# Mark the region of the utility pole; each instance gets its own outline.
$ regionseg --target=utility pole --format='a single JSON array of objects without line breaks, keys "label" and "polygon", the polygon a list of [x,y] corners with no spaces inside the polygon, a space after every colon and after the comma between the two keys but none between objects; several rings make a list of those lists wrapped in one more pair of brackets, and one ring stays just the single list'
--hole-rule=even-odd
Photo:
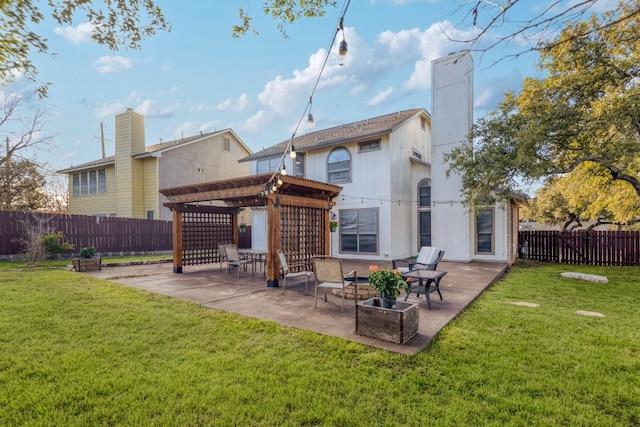
[{"label": "utility pole", "polygon": [[106,158],[105,157],[105,146],[104,133],[104,129],[103,122],[100,123],[101,135],[101,141],[102,155],[102,159]]}]

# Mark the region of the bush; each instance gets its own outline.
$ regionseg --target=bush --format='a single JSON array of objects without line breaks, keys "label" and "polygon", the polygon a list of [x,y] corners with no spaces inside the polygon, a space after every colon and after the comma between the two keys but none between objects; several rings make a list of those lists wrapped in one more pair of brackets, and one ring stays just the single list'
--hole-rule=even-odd
[{"label": "bush", "polygon": [[51,259],[57,259],[59,254],[70,251],[74,250],[74,245],[67,242],[62,242],[63,236],[63,232],[58,232],[56,233],[51,233],[43,235],[42,239],[47,257]]},{"label": "bush", "polygon": [[92,258],[96,253],[96,248],[92,246],[88,246],[81,249],[80,254],[79,254],[81,258]]}]

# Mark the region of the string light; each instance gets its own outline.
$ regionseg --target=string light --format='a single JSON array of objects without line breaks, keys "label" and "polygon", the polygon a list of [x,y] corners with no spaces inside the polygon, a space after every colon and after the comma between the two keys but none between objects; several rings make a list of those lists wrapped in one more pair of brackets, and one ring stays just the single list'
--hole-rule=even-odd
[{"label": "string light", "polygon": [[302,114],[280,159],[279,166],[271,176],[267,183],[266,189],[260,194],[264,196],[277,191],[277,185],[282,185],[282,181],[277,171],[280,170],[280,175],[287,176],[284,160],[288,151],[291,158],[295,159],[297,155],[293,142],[299,127],[306,116],[308,123],[313,126],[314,120],[311,110],[313,94],[315,93],[332,49],[334,45],[338,31],[342,31],[342,40],[339,44],[338,52],[341,58],[340,65],[344,64],[343,59],[347,52],[347,43],[344,36],[343,25],[346,13],[350,4],[350,0],[347,0],[338,22],[337,30],[334,32],[322,65],[310,95],[309,100]]},{"label": "string light", "polygon": [[310,95],[309,102],[309,111],[307,120],[310,125],[310,127],[312,127],[314,123],[314,119],[312,113],[311,114],[312,104],[312,98]]}]

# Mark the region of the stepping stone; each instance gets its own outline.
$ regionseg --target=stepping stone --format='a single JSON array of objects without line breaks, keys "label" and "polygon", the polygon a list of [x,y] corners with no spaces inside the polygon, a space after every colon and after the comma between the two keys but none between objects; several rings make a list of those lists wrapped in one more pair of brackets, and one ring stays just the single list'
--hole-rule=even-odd
[{"label": "stepping stone", "polygon": [[595,282],[608,283],[607,277],[592,274],[588,274],[572,272],[565,272],[560,275],[566,278],[573,278],[577,279],[590,281]]},{"label": "stepping stone", "polygon": [[576,311],[576,314],[585,316],[594,317],[600,317],[602,318],[607,317],[603,314],[598,312],[594,312],[588,311],[587,311],[580,310]]},{"label": "stepping stone", "polygon": [[534,308],[539,307],[539,304],[526,302],[511,302],[511,304],[519,306],[532,307]]}]

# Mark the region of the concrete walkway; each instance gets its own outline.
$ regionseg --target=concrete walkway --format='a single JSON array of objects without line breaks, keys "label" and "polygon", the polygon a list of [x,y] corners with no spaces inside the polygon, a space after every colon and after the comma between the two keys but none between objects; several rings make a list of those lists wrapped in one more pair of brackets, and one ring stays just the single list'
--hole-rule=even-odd
[{"label": "concrete walkway", "polygon": [[[267,288],[265,279],[259,273],[253,278],[251,272],[242,272],[239,279],[235,273],[225,276],[217,264],[202,266],[186,266],[181,274],[172,273],[172,264],[156,264],[112,267],[104,267],[99,271],[86,274],[157,293],[192,301],[210,308],[238,313],[246,316],[274,321],[289,326],[344,338],[353,341],[404,354],[415,354],[427,346],[445,325],[453,319],[471,303],[488,287],[503,275],[508,266],[502,263],[476,262],[466,263],[440,262],[438,270],[448,272],[439,285],[444,298],[441,302],[436,292],[431,294],[432,310],[428,310],[425,296],[418,298],[414,294],[409,297],[409,302],[417,302],[419,306],[419,322],[418,335],[402,346],[397,344],[355,335],[355,306],[352,298],[345,301],[345,311],[341,312],[341,297],[330,295],[328,304],[319,295],[318,308],[314,310],[314,281],[308,290],[304,281],[291,284],[283,294],[281,288]],[[342,260],[344,271],[356,270],[360,276],[368,274],[369,261]],[[390,268],[390,263],[374,262],[382,268]]]}]

